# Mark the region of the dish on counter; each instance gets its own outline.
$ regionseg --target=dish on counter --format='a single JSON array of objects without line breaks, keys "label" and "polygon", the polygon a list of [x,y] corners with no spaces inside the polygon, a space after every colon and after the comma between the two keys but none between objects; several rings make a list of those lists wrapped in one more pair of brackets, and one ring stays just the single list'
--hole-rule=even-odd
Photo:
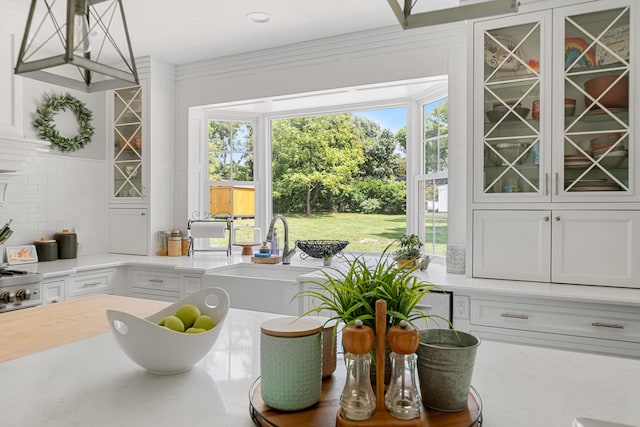
[{"label": "dish on counter", "polygon": [[[125,354],[134,362],[152,373],[162,375],[170,375],[188,371],[208,353],[217,340],[222,329],[222,325],[228,314],[230,306],[229,297],[225,289],[214,287],[207,287],[199,290],[179,300],[156,313],[145,318],[141,318],[127,313],[115,310],[107,310],[107,317],[113,334],[118,344]],[[193,304],[199,308],[201,313],[210,316],[214,321],[215,327],[207,331],[195,334],[177,332],[159,325],[161,320],[175,313],[178,308],[187,304]]]}]

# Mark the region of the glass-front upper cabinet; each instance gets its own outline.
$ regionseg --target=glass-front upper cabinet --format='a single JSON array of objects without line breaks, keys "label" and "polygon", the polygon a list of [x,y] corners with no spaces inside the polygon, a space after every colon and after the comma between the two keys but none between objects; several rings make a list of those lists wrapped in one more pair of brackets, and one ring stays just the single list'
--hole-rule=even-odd
[{"label": "glass-front upper cabinet", "polygon": [[581,8],[572,7],[560,9],[554,16],[554,24],[558,29],[565,46],[555,47],[556,70],[561,70],[554,83],[564,95],[555,100],[554,109],[564,111],[553,132],[563,136],[562,152],[553,159],[556,172],[553,195],[564,198],[583,197],[591,193],[605,193],[608,199],[618,196],[628,197],[633,194],[631,166],[636,147],[630,146],[633,140],[631,128],[630,81],[632,77],[633,44],[630,36],[631,32],[632,12],[630,3],[625,1],[609,1],[586,5]]},{"label": "glass-front upper cabinet", "polygon": [[474,71],[476,78],[475,87],[475,169],[482,172],[482,179],[475,179],[476,194],[481,194],[483,199],[494,200],[504,197],[504,193],[519,193],[533,198],[543,196],[543,170],[545,150],[543,142],[545,120],[541,120],[540,115],[547,100],[544,92],[550,83],[547,79],[549,72],[551,52],[545,50],[544,38],[547,33],[546,27],[551,15],[547,13],[540,13],[516,16],[500,20],[501,25],[496,28],[496,21],[483,22],[475,25],[475,46]]},{"label": "glass-front upper cabinet", "polygon": [[634,87],[634,64],[638,47],[634,40],[635,5],[632,0],[606,0],[481,22],[474,24],[474,164],[475,174],[474,195],[476,201],[567,201],[588,202],[615,201],[640,201],[637,174],[632,173],[637,157],[633,125],[639,119],[630,90]]},{"label": "glass-front upper cabinet", "polygon": [[113,145],[113,180],[112,197],[117,200],[131,200],[143,198],[143,169],[142,118],[142,88],[138,86],[113,91],[113,111],[114,115],[113,130],[114,134]]}]

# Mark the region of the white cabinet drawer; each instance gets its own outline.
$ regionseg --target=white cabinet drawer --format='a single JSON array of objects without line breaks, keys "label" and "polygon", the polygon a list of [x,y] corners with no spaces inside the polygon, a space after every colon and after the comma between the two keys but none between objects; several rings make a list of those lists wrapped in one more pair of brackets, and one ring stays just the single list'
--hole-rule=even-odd
[{"label": "white cabinet drawer", "polygon": [[67,299],[71,299],[84,296],[105,293],[112,293],[113,289],[113,280],[114,270],[103,270],[103,271],[72,276],[68,281]]},{"label": "white cabinet drawer", "polygon": [[475,299],[471,301],[471,324],[475,325],[496,327],[508,329],[522,330],[624,341],[640,342],[640,319],[637,313],[632,313],[628,307],[620,307],[620,310],[604,310],[593,307],[572,305],[568,306]]},{"label": "white cabinet drawer", "polygon": [[43,282],[42,286],[43,300],[43,304],[57,303],[65,300],[65,279],[59,280],[47,281]]},{"label": "white cabinet drawer", "polygon": [[173,292],[180,293],[180,278],[178,274],[174,274],[150,270],[133,270],[133,291],[139,290],[156,291]]}]

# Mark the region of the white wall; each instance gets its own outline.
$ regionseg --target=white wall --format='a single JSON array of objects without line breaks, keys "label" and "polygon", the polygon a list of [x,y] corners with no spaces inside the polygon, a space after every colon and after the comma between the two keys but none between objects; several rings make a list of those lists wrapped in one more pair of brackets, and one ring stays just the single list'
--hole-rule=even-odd
[{"label": "white wall", "polygon": [[[28,161],[24,175],[13,178],[7,189],[7,203],[0,208],[0,225],[11,219],[14,234],[4,245],[12,246],[32,243],[42,237],[52,237],[55,232],[65,228],[74,229],[78,235],[79,247],[79,254],[106,253],[106,204],[105,189],[107,188],[105,162],[101,160],[85,159],[46,154],[40,154]],[[4,255],[4,246],[0,246]]]},{"label": "white wall", "polygon": [[459,172],[454,176],[450,176],[450,208],[460,209],[460,213],[452,215],[450,244],[465,244],[466,172],[466,109],[467,101],[466,78],[466,33],[464,23],[450,25],[404,31],[395,27],[362,32],[257,52],[178,66],[176,70],[177,120],[176,124],[177,166],[175,212],[175,218],[188,220],[188,172],[196,170],[202,165],[188,164],[187,151],[199,143],[195,123],[189,123],[189,107],[331,89],[449,74],[450,153],[454,155],[449,167]]},{"label": "white wall", "polygon": [[[47,93],[69,93],[83,101],[93,113],[94,139],[84,149],[66,154],[52,147],[47,154],[39,153],[28,161],[23,175],[13,178],[7,186],[7,202],[0,207],[0,226],[12,218],[11,227],[14,233],[4,246],[0,246],[0,260],[4,255],[4,247],[27,244],[43,237],[52,237],[55,232],[65,228],[74,228],[78,234],[80,254],[106,252],[106,210],[108,186],[106,179],[106,118],[104,93],[88,94],[59,87],[16,75],[14,88],[5,79],[0,84],[0,96],[4,99],[12,99],[12,91],[15,91],[15,101],[12,106],[16,117],[15,132],[8,136],[38,140],[37,131],[32,127],[33,114]],[[74,136],[77,132],[77,119],[69,112],[55,115],[56,128],[65,136]],[[13,31],[16,35],[14,45],[19,43],[21,29],[0,18],[4,31]],[[16,45],[12,53],[10,45],[1,44],[0,54],[5,58],[15,55]],[[15,58],[9,64],[14,65]]]}]

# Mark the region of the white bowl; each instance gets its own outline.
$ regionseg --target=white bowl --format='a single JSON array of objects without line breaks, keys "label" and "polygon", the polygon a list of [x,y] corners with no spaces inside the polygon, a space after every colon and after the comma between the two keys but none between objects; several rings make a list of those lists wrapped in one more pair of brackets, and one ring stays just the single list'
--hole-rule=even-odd
[{"label": "white bowl", "polygon": [[[181,299],[160,311],[145,318],[141,318],[130,314],[115,310],[107,310],[107,316],[113,333],[122,350],[131,360],[154,374],[169,375],[188,371],[208,353],[217,340],[229,310],[229,296],[224,289],[212,287],[202,289]],[[216,326],[210,330],[197,334],[189,334],[173,331],[157,324],[166,316],[173,315],[178,308],[185,304],[192,304],[197,306],[203,315],[209,315],[214,321]]]}]

